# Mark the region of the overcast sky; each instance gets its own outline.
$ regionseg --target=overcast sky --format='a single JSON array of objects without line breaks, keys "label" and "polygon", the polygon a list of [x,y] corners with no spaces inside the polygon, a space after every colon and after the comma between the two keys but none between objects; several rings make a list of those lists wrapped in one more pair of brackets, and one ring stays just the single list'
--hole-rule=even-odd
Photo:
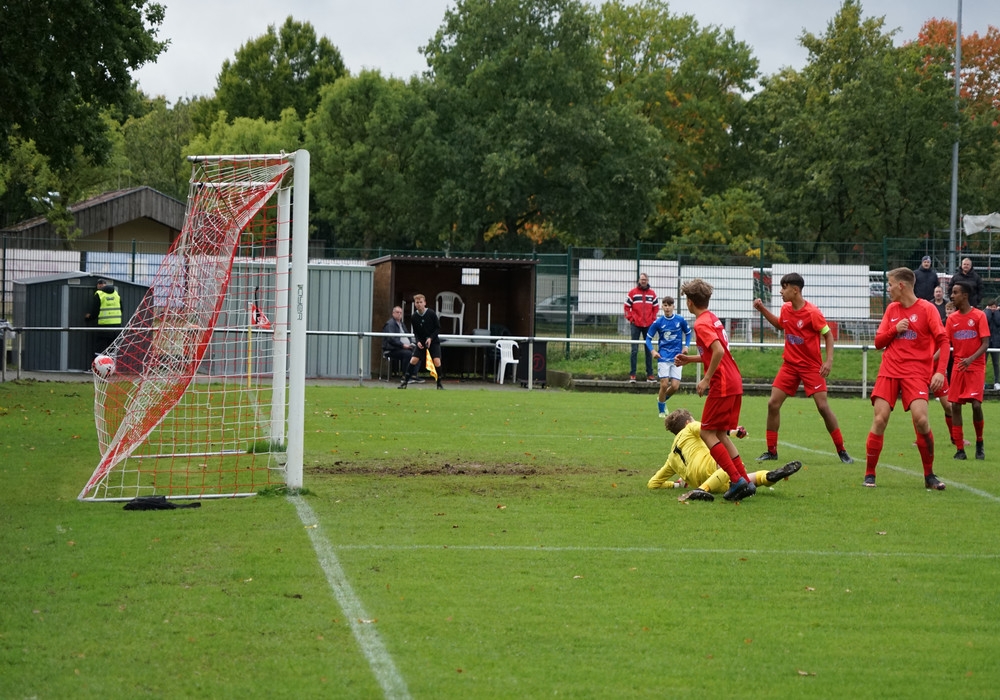
[{"label": "overcast sky", "polygon": [[[223,60],[233,58],[239,46],[265,33],[269,24],[280,26],[288,16],[313,25],[319,36],[326,36],[339,50],[352,75],[366,68],[379,69],[383,74],[405,78],[424,71],[427,65],[420,51],[441,25],[446,9],[454,5],[452,0],[291,0],[280,2],[257,0],[159,0],[166,8],[166,16],[158,37],[172,42],[157,62],[141,69],[135,76],[141,88],[150,96],[162,95],[172,102],[179,98],[213,94]],[[841,0],[670,0],[671,13],[693,15],[701,26],[714,25],[734,29],[736,38],[750,44],[764,74],[771,74],[786,66],[801,68],[807,56],[797,41],[803,31],[821,35],[841,5]],[[931,17],[955,19],[960,0],[862,0],[865,17],[884,16],[888,28],[899,28],[896,43],[914,39],[921,25]],[[962,34],[985,33],[990,23],[1000,23],[995,0],[963,0],[962,5]]]}]

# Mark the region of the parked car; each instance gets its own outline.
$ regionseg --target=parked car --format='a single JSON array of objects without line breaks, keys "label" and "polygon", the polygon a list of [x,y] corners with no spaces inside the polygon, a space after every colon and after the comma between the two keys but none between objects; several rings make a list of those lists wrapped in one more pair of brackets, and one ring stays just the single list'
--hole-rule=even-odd
[{"label": "parked car", "polygon": [[[564,322],[566,318],[567,298],[567,294],[558,294],[549,297],[539,302],[536,306],[535,313],[535,317],[537,321],[550,322]],[[571,311],[575,314],[578,309],[578,295],[570,295],[569,300],[571,307]]]},{"label": "parked car", "polygon": [[[551,323],[565,323],[566,317],[567,294],[556,294],[541,301],[536,305],[535,314],[536,321]],[[580,314],[578,310],[578,296],[573,293],[569,298],[574,323],[584,323],[588,324],[597,323],[602,317],[597,315],[589,314]]]}]

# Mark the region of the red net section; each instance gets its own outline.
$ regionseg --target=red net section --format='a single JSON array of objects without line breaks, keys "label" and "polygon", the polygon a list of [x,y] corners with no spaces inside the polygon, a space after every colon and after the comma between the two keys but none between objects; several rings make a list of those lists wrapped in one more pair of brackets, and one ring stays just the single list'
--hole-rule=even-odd
[{"label": "red net section", "polygon": [[80,499],[127,499],[142,495],[216,496],[252,493],[283,478],[280,422],[284,417],[284,408],[274,403],[283,399],[283,371],[277,389],[272,379],[276,350],[284,352],[288,302],[277,285],[287,283],[287,246],[279,244],[279,233],[288,231],[288,208],[278,206],[291,164],[283,157],[208,159],[195,163],[183,230],[160,266],[152,284],[132,318],[106,353],[109,360],[95,362],[95,415],[101,455],[97,468],[81,493]]}]

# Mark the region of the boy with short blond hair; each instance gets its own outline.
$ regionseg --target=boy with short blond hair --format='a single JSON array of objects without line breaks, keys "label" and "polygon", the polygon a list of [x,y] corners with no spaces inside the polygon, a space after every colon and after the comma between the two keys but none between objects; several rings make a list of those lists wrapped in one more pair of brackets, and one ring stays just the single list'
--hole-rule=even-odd
[{"label": "boy with short blond hair", "polygon": [[934,441],[928,417],[928,395],[940,391],[944,384],[950,350],[947,337],[937,311],[930,302],[917,298],[913,292],[914,276],[910,268],[897,268],[888,273],[888,290],[890,301],[874,338],[874,347],[884,351],[876,381],[872,391],[873,421],[866,443],[866,469],[864,487],[876,487],[875,473],[884,442],[884,433],[896,401],[901,398],[904,410],[910,412],[925,478],[925,488],[933,490],[945,490],[945,485],[934,473]]},{"label": "boy with short blond hair", "polygon": [[708,308],[713,289],[710,284],[697,278],[684,283],[681,287],[689,311],[695,318],[693,329],[699,355],[678,354],[674,360],[678,367],[699,361],[705,365],[704,377],[696,385],[697,395],[706,397],[701,419],[701,437],[713,458],[729,477],[732,484],[723,496],[727,500],[741,500],[756,494],[756,486],[751,482],[738,452],[728,435],[728,431],[738,427],[743,391],[741,374],[729,350],[729,341],[723,324]]}]

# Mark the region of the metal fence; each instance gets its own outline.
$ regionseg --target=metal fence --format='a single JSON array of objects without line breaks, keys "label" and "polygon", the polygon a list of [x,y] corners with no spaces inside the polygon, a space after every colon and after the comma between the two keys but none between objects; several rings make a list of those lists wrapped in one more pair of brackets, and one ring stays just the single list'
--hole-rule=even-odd
[{"label": "metal fence", "polygon": [[[780,344],[779,336],[752,306],[754,298],[761,298],[775,311],[780,305],[780,276],[794,270],[805,278],[804,296],[819,307],[831,323],[837,344],[869,346],[885,307],[885,272],[900,266],[916,268],[924,255],[929,255],[943,282],[947,280],[949,251],[946,232],[938,237],[891,239],[865,244],[834,244],[811,241],[761,241],[758,248],[737,253],[727,246],[684,247],[679,245],[642,243],[630,248],[569,248],[565,251],[510,254],[494,251],[463,254],[452,251],[332,250],[311,246],[311,255],[322,256],[310,262],[363,263],[386,255],[515,258],[536,261],[534,324],[534,337],[563,338],[561,347],[568,357],[571,349],[568,340],[593,341],[628,338],[629,330],[622,313],[626,292],[634,286],[640,271],[649,275],[652,288],[661,296],[679,297],[679,284],[694,277],[702,277],[715,286],[710,308],[725,322],[734,343]],[[124,241],[103,251],[57,250],[20,247],[14,237],[0,237],[0,318],[13,320],[13,282],[53,274],[81,271],[141,284],[155,273],[167,246]],[[988,231],[963,240],[959,258],[968,256],[983,279],[984,303],[1000,294],[1000,252],[994,255],[993,232]],[[629,347],[610,344],[606,352],[627,352]],[[678,312],[687,315],[683,304],[678,304]]]}]

